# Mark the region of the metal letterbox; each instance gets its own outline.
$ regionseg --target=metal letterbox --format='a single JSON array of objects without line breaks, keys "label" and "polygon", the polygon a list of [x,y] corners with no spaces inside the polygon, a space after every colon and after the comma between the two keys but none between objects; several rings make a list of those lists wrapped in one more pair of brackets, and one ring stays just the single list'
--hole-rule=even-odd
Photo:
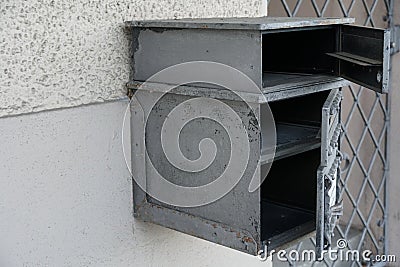
[{"label": "metal letterbox", "polygon": [[[128,87],[136,94],[131,106],[132,144],[132,172],[142,186],[135,179],[134,188],[134,212],[138,218],[255,255],[266,246],[268,251],[285,247],[301,238],[316,234],[316,248],[320,252],[331,244],[333,229],[341,213],[342,207],[338,184],[341,159],[340,147],[342,86],[352,81],[378,92],[383,93],[388,91],[389,45],[389,32],[381,30],[352,26],[353,18],[332,19],[280,18],[260,18],[194,19],[126,22],[126,26],[131,30],[133,51],[132,74]],[[211,166],[194,173],[176,168],[165,154],[162,142],[164,122],[179,104],[187,101],[198,100],[216,116],[225,119],[214,105],[215,98],[238,114],[248,135],[249,158],[240,181],[223,197],[205,205],[190,207],[165,203],[148,194],[148,189],[162,192],[164,187],[153,178],[160,174],[167,178],[168,182],[183,186],[196,187],[213,180],[214,174],[225,171],[227,152],[232,148],[224,136],[224,130],[218,125],[204,119],[188,124],[177,142],[184,151],[184,155],[194,160],[199,156],[198,147],[192,145],[206,138],[214,139],[217,152]],[[246,75],[260,90],[261,98],[244,85],[234,93],[218,85],[204,83],[200,80],[191,84],[181,84],[176,77],[162,76],[155,82],[146,82],[153,75],[174,65],[189,62],[210,62],[225,64]],[[276,143],[274,160],[267,175],[264,167],[272,163],[267,142],[269,132],[263,124],[263,118],[266,110],[272,112],[276,129]],[[249,185],[254,179],[262,181],[261,186],[254,191],[249,190]],[[182,109],[180,113],[186,115],[194,110]],[[177,87],[166,93],[165,88],[171,86]],[[246,105],[241,99],[246,97]]]}]

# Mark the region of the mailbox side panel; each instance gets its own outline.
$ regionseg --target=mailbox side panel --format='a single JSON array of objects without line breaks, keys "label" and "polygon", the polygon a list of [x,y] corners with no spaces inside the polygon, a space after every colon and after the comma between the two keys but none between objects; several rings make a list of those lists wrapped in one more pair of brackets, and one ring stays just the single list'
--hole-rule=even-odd
[{"label": "mailbox side panel", "polygon": [[[156,73],[166,68],[174,65],[191,61],[211,61],[225,64],[238,70],[244,73],[251,79],[261,88],[262,71],[261,68],[261,31],[239,30],[188,29],[146,28],[134,28],[133,33],[133,45],[134,59],[132,80],[144,81]],[[247,88],[243,88],[242,91],[246,92]]]},{"label": "mailbox side panel", "polygon": [[[242,120],[243,126],[247,130],[250,153],[247,166],[242,177],[236,186],[223,197],[214,202],[196,207],[187,208],[169,205],[162,202],[144,192],[144,189],[134,182],[134,208],[135,214],[138,218],[170,228],[254,255],[261,249],[260,226],[260,194],[259,190],[249,193],[249,183],[253,178],[260,179],[259,157],[260,149],[260,132],[255,120],[259,115],[259,104],[249,104],[239,101],[222,101],[234,110]],[[155,170],[169,181],[177,185],[194,187],[209,183],[214,179],[213,174],[219,174],[227,164],[230,147],[224,147],[227,136],[216,134],[213,141],[217,144],[219,150],[213,163],[210,167],[200,172],[192,174],[175,169],[168,164],[164,164],[163,151],[156,139],[160,138],[157,133],[163,125],[163,117],[168,115],[177,105],[194,98],[186,95],[167,94],[159,99],[160,93],[142,91],[141,93],[137,92],[131,105],[132,161],[133,174],[135,179],[142,179],[139,183],[152,191],[157,186],[154,182],[155,178]],[[180,137],[182,149],[198,146],[200,138],[205,134],[222,131],[216,123],[202,119],[189,125],[182,132]],[[194,154],[186,154],[190,159],[195,159],[196,149],[192,149]],[[155,155],[150,155],[151,151],[160,151]],[[158,103],[152,108],[154,102]]]}]

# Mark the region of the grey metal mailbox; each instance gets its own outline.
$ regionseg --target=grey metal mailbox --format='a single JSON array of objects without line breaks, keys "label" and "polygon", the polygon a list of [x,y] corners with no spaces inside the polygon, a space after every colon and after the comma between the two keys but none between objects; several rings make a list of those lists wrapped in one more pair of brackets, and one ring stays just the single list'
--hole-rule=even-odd
[{"label": "grey metal mailbox", "polygon": [[[264,17],[258,18],[195,19],[147,21],[134,21],[126,23],[133,37],[133,72],[128,88],[141,93],[131,106],[132,144],[132,170],[135,177],[141,179],[146,188],[141,187],[134,183],[134,213],[138,218],[255,255],[266,246],[268,251],[284,247],[302,238],[316,234],[316,246],[319,253],[330,245],[333,229],[342,211],[338,185],[341,157],[339,142],[341,127],[341,87],[352,81],[381,93],[387,92],[389,84],[389,31],[348,25],[355,21],[350,18],[278,18]],[[219,125],[203,120],[190,124],[180,137],[181,146],[189,158],[196,158],[199,150],[192,145],[205,138],[215,139],[218,150],[214,161],[210,167],[195,173],[180,170],[169,163],[162,149],[161,139],[163,122],[179,103],[200,97],[204,99],[219,99],[237,113],[248,133],[250,155],[241,180],[231,191],[218,200],[203,206],[185,207],[163,203],[148,194],[146,189],[159,187],[152,179],[156,175],[149,163],[172,183],[184,186],[199,186],[210,181],[226,167],[227,151],[231,148],[224,138],[224,131]],[[192,61],[209,61],[223,63],[245,74],[258,86],[263,97],[257,98],[246,86],[237,92],[248,96],[245,105],[236,94],[215,85],[199,83],[179,86],[165,94],[165,85],[174,84],[174,80],[167,77],[157,83],[143,83],[154,74],[173,65]],[[255,176],[262,180],[264,165],[271,162],[263,148],[263,109],[272,111],[276,127],[275,161],[259,189],[249,193],[249,184]],[[206,100],[204,105],[212,106],[212,102]],[[253,121],[261,120],[261,127]]]}]

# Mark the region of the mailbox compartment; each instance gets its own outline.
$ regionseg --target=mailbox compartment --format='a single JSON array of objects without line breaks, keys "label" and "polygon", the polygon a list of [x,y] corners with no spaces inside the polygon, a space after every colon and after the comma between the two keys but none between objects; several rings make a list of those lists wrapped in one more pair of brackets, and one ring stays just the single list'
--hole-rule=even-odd
[{"label": "mailbox compartment", "polygon": [[[338,170],[340,161],[338,139],[340,132],[340,112],[341,90],[335,89],[272,102],[268,104],[275,118],[277,143],[275,158],[269,173],[265,175],[264,165],[268,160],[261,160],[261,174],[264,179],[261,188],[261,236],[269,250],[286,247],[296,240],[307,237],[315,231],[323,235],[318,246],[319,251],[329,246],[334,225],[337,221],[337,214],[341,213],[338,205],[337,191]],[[326,174],[320,174],[321,171],[329,170],[332,180],[330,186],[325,185],[321,188],[322,179],[326,178]],[[336,207],[339,212],[331,218],[331,207]],[[270,151],[265,146],[261,151]],[[326,218],[321,220],[320,216]]]},{"label": "mailbox compartment", "polygon": [[325,26],[327,27],[310,28],[305,28],[301,30],[285,30],[268,32],[262,33],[263,53],[262,61],[263,73],[263,87],[270,90],[278,87],[279,89],[295,87],[312,82],[330,81],[335,80],[338,67],[337,60],[326,53],[334,53],[338,48],[337,36],[338,27],[334,26]]},{"label": "mailbox compartment", "polygon": [[279,88],[279,89],[296,87],[313,83],[332,81],[337,77],[342,77],[371,89],[382,93],[388,91],[388,76],[389,56],[388,52],[389,36],[387,31],[347,25],[331,25],[329,26],[302,28],[294,31],[285,29],[263,32],[262,36],[263,62],[263,87],[269,89]]},{"label": "mailbox compartment", "polygon": [[305,237],[316,230],[316,207],[317,193],[316,172],[320,163],[320,151],[319,148],[274,161],[271,169],[261,187],[261,223],[262,221],[261,235],[269,250],[276,249],[281,246],[287,247],[295,240]]},{"label": "mailbox compartment", "polygon": [[[220,99],[245,118],[244,123],[251,139],[249,165],[260,168],[254,174],[246,172],[238,184],[222,198],[203,206],[193,207],[181,207],[164,203],[154,198],[135,183],[134,190],[135,216],[142,220],[155,223],[251,254],[255,255],[267,245],[268,250],[284,248],[296,241],[316,234],[319,241],[317,248],[321,250],[329,246],[331,231],[336,223],[340,208],[336,190],[338,177],[339,147],[335,142],[335,130],[340,123],[340,89],[317,92],[306,91],[300,96],[288,94],[284,98],[268,103],[275,118],[277,143],[276,154],[270,172],[266,175],[265,168],[273,159],[264,151],[271,151],[263,142],[264,125],[259,130],[254,124],[253,119],[249,117],[249,107],[240,101]],[[155,84],[152,91],[143,90],[139,98],[140,105],[132,105],[132,143],[133,147],[132,168],[146,180],[152,181],[154,173],[149,167],[151,162],[159,164],[170,182],[188,186],[197,186],[209,181],[213,172],[207,169],[199,173],[193,174],[172,169],[159,163],[163,161],[156,134],[160,129],[163,119],[177,104],[197,97],[192,94],[186,95],[180,90],[177,94],[171,93],[164,95],[153,110],[145,109],[157,93],[157,88]],[[211,134],[222,151],[229,151],[229,147],[224,148],[225,141],[212,133],[221,132],[218,126],[205,130],[201,120],[199,125],[205,135]],[[250,192],[249,185],[252,179],[265,179],[257,190]],[[151,113],[156,120],[148,122],[146,126],[143,121],[144,113]],[[261,118],[266,104],[253,103],[253,108],[260,111]],[[192,143],[191,136],[196,132],[192,128],[184,138],[188,139],[181,144]],[[221,169],[226,162],[217,156],[215,161],[217,170]],[[143,136],[143,127],[150,127],[151,131]],[[146,157],[152,150],[158,153],[151,157]],[[153,182],[148,182],[147,187],[155,186]],[[331,140],[325,141],[321,140],[322,136]],[[147,152],[144,146],[144,139],[147,144]],[[332,177],[328,185],[327,177]],[[183,146],[190,150],[191,146]]]},{"label": "mailbox compartment", "polygon": [[[390,34],[389,30],[353,26],[354,19],[348,18],[283,18],[262,17],[256,18],[181,19],[177,20],[132,21],[125,24],[132,32],[134,41],[132,49],[134,56],[132,79],[138,81],[144,81],[156,73],[170,66],[191,61],[212,61],[222,63],[241,71],[250,78],[264,91],[279,90],[317,86],[322,90],[327,90],[330,84],[345,79],[382,93],[388,92],[389,82]],[[167,78],[161,82],[168,83],[175,82]],[[248,88],[243,88],[244,93]]]},{"label": "mailbox compartment", "polygon": [[[281,100],[268,103],[274,117],[276,128],[276,133],[277,141],[274,159],[276,160],[285,157],[310,150],[321,146],[321,130],[322,116],[321,111],[330,91],[323,91],[321,92],[304,95],[297,97]],[[268,161],[268,157],[264,155],[264,151],[269,151],[267,147],[262,146],[262,153],[261,162],[262,164]],[[262,133],[264,133],[262,124],[261,123]],[[262,110],[266,108],[261,105]],[[260,115],[264,115],[262,111]]]}]

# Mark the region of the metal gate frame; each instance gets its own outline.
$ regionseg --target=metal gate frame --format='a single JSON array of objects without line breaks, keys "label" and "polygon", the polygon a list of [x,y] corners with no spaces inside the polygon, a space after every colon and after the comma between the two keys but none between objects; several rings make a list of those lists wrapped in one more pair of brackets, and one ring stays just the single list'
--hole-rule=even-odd
[{"label": "metal gate frame", "polygon": [[[357,220],[360,227],[357,242],[347,242],[347,249],[355,249],[359,251],[369,249],[375,254],[387,254],[388,250],[387,216],[388,204],[388,190],[387,183],[389,172],[389,149],[390,145],[389,138],[390,116],[390,93],[386,95],[375,94],[365,95],[368,90],[356,85],[351,85],[344,89],[347,93],[347,97],[350,102],[349,112],[342,114],[343,121],[342,126],[341,144],[346,146],[349,156],[347,161],[348,165],[340,180],[342,188],[341,196],[347,199],[347,209],[350,207],[348,225],[337,225],[336,231],[340,238],[347,240],[352,238],[350,234]],[[332,5],[336,3],[334,17],[352,17],[356,5],[365,12],[364,19],[362,25],[375,27],[380,23],[384,23],[386,27],[392,27],[393,0],[271,0],[267,0],[268,16],[286,16],[290,17],[303,16],[304,9],[308,7],[307,13],[314,12],[314,16],[319,17],[326,16],[327,11],[331,12]],[[361,262],[354,261],[345,263],[337,261],[332,262],[325,258],[322,262],[295,262],[288,260],[289,266],[307,265],[316,266],[363,266]],[[366,164],[361,155],[361,149],[365,150],[364,143],[368,137],[373,145],[368,149],[373,155]],[[360,139],[355,141],[351,132],[356,125],[353,118],[358,113],[358,121],[362,128]],[[372,192],[373,198],[371,208],[366,212],[360,208],[365,199],[366,191]],[[298,251],[315,246],[315,238],[301,242],[294,247]],[[357,181],[352,171],[358,167],[361,171],[361,181],[357,188],[350,186],[350,182]],[[379,111],[383,117],[383,123],[379,126],[378,133],[374,132],[375,121],[374,117]],[[382,163],[382,169],[379,175],[372,175],[374,164],[379,161]],[[363,107],[363,100],[373,102],[369,114]],[[379,11],[383,21],[378,21],[375,17]],[[309,10],[312,5],[313,11]],[[377,211],[379,216],[374,215]]]}]

